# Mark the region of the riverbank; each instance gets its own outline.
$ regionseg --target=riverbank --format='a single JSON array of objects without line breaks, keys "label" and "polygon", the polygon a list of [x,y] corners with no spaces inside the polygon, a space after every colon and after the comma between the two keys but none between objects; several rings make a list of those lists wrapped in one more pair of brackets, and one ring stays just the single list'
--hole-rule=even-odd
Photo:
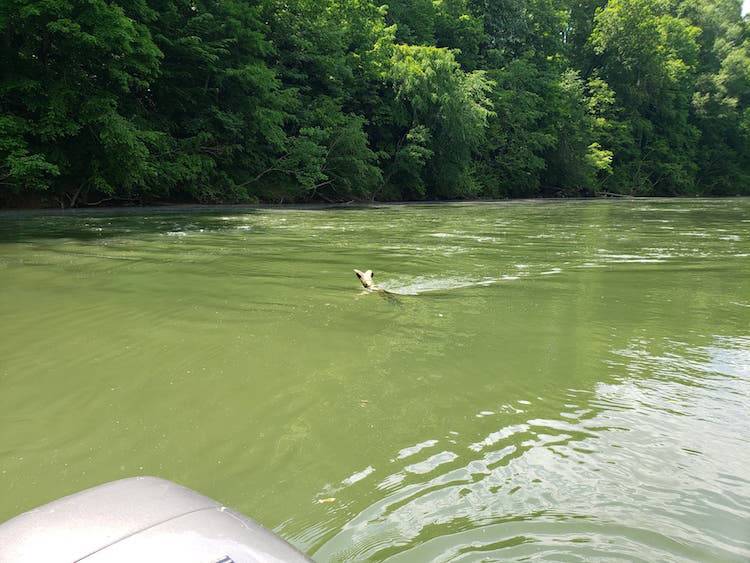
[{"label": "riverbank", "polygon": [[600,197],[486,199],[478,200],[380,201],[369,202],[315,203],[264,203],[242,204],[219,204],[171,203],[162,205],[81,207],[63,209],[51,207],[25,207],[0,209],[0,216],[24,214],[41,215],[83,215],[116,214],[168,213],[219,212],[223,211],[232,212],[247,210],[281,209],[295,210],[354,209],[405,206],[477,205],[489,205],[527,203],[543,203],[613,201],[662,201],[681,200],[694,201],[722,199],[746,199],[750,196],[698,197],[678,196],[667,197],[635,196],[615,197]]}]

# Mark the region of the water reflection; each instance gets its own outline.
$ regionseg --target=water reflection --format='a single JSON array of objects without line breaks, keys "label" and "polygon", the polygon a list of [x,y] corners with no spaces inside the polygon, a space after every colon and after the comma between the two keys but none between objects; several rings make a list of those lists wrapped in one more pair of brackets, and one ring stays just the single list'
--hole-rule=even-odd
[{"label": "water reflection", "polygon": [[[248,210],[84,216],[0,218],[0,479],[4,493],[0,519],[79,489],[135,474],[157,474],[204,492],[270,526],[320,560],[448,560],[507,559],[747,560],[750,537],[749,427],[750,238],[746,233],[749,200],[471,204],[336,210]],[[406,293],[393,302],[360,291],[351,268],[374,269],[379,284]]]},{"label": "water reflection", "polygon": [[[339,489],[337,495],[371,496],[361,489],[372,488],[388,493],[351,518],[334,537],[305,538],[317,560],[418,560],[451,561],[524,558],[537,559],[617,557],[638,561],[646,553],[659,560],[742,560],[750,557],[750,534],[746,526],[750,513],[750,421],[747,410],[750,387],[750,338],[716,338],[712,344],[693,350],[678,342],[634,340],[625,348],[614,352],[609,363],[616,382],[599,384],[591,391],[566,389],[564,410],[554,419],[527,418],[526,410],[509,404],[494,419],[520,418],[526,422],[504,425],[475,442],[455,433],[401,449],[379,473],[389,473],[376,479],[372,467],[367,481],[343,483],[361,488],[354,494]],[[443,445],[452,449],[433,453]]]}]

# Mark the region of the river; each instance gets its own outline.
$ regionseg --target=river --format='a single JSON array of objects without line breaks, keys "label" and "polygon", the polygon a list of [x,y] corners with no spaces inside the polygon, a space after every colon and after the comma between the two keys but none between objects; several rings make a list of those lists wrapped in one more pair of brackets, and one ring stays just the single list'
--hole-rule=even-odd
[{"label": "river", "polygon": [[[319,561],[467,561],[508,559],[589,560],[607,557],[648,561],[747,561],[750,557],[750,199],[702,199],[402,205],[322,209],[219,209],[100,212],[70,215],[23,213],[0,215],[0,520],[69,493],[128,475],[156,475],[189,486],[256,519]],[[351,269],[373,269],[376,282],[395,294],[363,293]]]}]

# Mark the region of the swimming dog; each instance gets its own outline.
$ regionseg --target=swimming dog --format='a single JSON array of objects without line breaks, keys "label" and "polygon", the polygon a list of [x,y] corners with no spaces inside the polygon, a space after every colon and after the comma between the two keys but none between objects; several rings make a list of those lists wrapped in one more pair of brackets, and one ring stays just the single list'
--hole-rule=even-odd
[{"label": "swimming dog", "polygon": [[376,285],[375,285],[373,281],[374,273],[370,270],[363,272],[355,268],[353,271],[365,289],[371,291],[379,291],[383,289]]},{"label": "swimming dog", "polygon": [[376,293],[381,296],[394,303],[398,304],[398,298],[396,294],[375,284],[375,282],[371,280],[375,275],[371,270],[367,270],[365,273],[355,268],[354,273],[357,274],[357,278],[365,289],[365,291],[372,293]]},{"label": "swimming dog", "polygon": [[354,272],[361,283],[365,291],[379,294],[387,300],[396,304],[400,304],[396,294],[381,287],[375,284],[373,280],[374,273],[370,270],[363,272],[354,268]]}]

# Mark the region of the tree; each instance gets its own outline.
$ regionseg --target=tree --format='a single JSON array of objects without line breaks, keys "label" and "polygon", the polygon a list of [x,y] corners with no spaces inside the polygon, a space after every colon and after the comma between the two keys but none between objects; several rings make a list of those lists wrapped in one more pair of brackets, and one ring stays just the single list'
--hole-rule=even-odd
[{"label": "tree", "polygon": [[454,50],[454,56],[464,70],[474,70],[478,68],[480,63],[479,56],[481,44],[484,38],[484,31],[481,19],[472,14],[469,6],[466,0],[436,0],[434,4],[435,8],[435,44],[440,47],[444,47]]},{"label": "tree", "polygon": [[697,183],[702,193],[713,195],[750,193],[750,141],[748,125],[748,109],[750,102],[750,42],[747,31],[747,22],[741,18],[739,0],[713,0],[702,2],[690,1],[680,4],[680,14],[702,30],[698,40],[700,45],[698,75],[692,100],[693,120],[700,133],[697,155],[698,174]]},{"label": "tree", "polygon": [[402,103],[407,117],[402,138],[407,142],[400,145],[415,149],[414,143],[418,142],[423,156],[430,154],[422,173],[423,185],[427,185],[426,196],[431,197],[467,197],[477,193],[478,187],[472,174],[472,157],[483,139],[485,126],[491,114],[491,103],[487,96],[492,84],[481,70],[467,73],[461,70],[452,52],[442,48],[398,45],[394,54],[392,77],[397,99]]},{"label": "tree", "polygon": [[0,199],[71,206],[111,201],[344,201],[348,200],[591,195],[607,192],[641,195],[746,194],[750,189],[750,34],[738,0],[394,0],[382,5],[371,0],[35,0],[5,0],[0,6]]},{"label": "tree", "polygon": [[491,96],[494,113],[490,118],[485,142],[481,148],[477,166],[477,174],[482,187],[481,194],[487,197],[533,197],[539,195],[542,174],[546,166],[545,153],[555,142],[554,132],[545,125],[545,110],[551,87],[550,77],[541,72],[529,58],[522,58],[514,61],[501,70],[491,71],[490,76],[496,86],[492,91]]},{"label": "tree", "polygon": [[287,148],[290,142],[284,128],[289,118],[287,107],[294,103],[294,92],[284,88],[275,71],[266,60],[274,52],[266,37],[267,30],[262,22],[260,8],[238,0],[214,1],[160,0],[157,6],[160,16],[152,25],[153,36],[164,55],[159,79],[151,90],[148,100],[148,119],[167,136],[166,147],[159,154],[159,182],[146,186],[151,194],[163,189],[168,193],[184,194],[199,201],[241,201],[253,197],[257,182]]},{"label": "tree", "polygon": [[107,194],[124,193],[153,176],[155,168],[150,150],[162,142],[161,136],[138,118],[140,106],[157,75],[161,53],[152,39],[145,23],[157,16],[144,2],[135,0],[116,4],[95,0],[82,4],[71,0],[7,0],[0,8],[0,24],[5,42],[0,61],[0,106],[5,117],[0,128],[0,153],[3,184],[14,190],[50,190],[62,205],[75,205],[80,195],[92,190]]},{"label": "tree", "polygon": [[389,23],[395,24],[396,30],[395,40],[399,43],[417,45],[433,45],[435,29],[435,10],[432,0],[390,0],[388,4],[387,18]]},{"label": "tree", "polygon": [[696,40],[700,30],[685,20],[668,13],[665,6],[656,0],[611,0],[597,15],[591,39],[594,50],[599,57],[602,76],[615,92],[630,131],[630,143],[615,156],[612,183],[620,191],[648,195],[670,195],[693,192],[696,169],[694,160],[699,131],[690,122],[691,87],[697,62],[698,48]]},{"label": "tree", "polygon": [[545,157],[547,164],[542,181],[554,195],[587,195],[597,184],[597,174],[611,172],[612,151],[603,148],[598,138],[596,128],[597,124],[603,127],[602,118],[594,113],[598,104],[603,103],[601,99],[602,94],[606,95],[606,84],[599,82],[591,85],[602,90],[598,92],[587,93],[583,82],[576,71],[567,70],[554,85],[549,103],[555,114],[547,117],[553,125],[554,144],[547,150]]}]

